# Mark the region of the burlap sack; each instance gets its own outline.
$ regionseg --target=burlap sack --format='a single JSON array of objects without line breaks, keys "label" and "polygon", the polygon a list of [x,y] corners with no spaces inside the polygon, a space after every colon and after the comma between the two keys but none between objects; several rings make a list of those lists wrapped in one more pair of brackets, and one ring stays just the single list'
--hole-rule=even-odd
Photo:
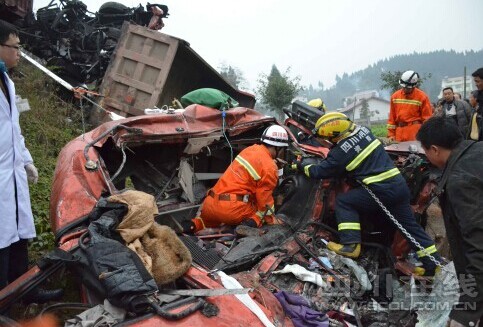
[{"label": "burlap sack", "polygon": [[128,211],[124,218],[117,229],[121,236],[130,248],[138,254],[146,268],[153,276],[158,285],[170,283],[183,275],[188,270],[191,265],[192,259],[191,254],[188,249],[171,228],[167,226],[162,226],[154,222],[154,216],[159,212],[153,196],[143,192],[130,190],[120,194],[111,196],[108,200],[112,202],[123,203],[128,206]]},{"label": "burlap sack", "polygon": [[108,198],[108,201],[112,202],[121,203],[128,205],[128,211],[124,218],[118,226],[117,230],[126,243],[132,243],[134,240],[142,237],[154,223],[154,216],[159,212],[154,197],[147,193],[133,190],[129,190],[119,194],[114,195]]}]

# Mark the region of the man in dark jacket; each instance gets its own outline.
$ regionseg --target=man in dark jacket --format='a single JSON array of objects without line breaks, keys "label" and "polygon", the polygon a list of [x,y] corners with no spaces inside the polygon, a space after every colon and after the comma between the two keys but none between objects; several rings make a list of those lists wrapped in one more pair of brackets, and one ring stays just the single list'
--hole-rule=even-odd
[{"label": "man in dark jacket", "polygon": [[447,87],[443,89],[443,100],[441,104],[441,115],[446,118],[451,122],[457,125],[464,138],[468,138],[469,131],[468,130],[470,124],[472,111],[470,105],[466,102],[455,98],[454,92],[451,87]]},{"label": "man in dark jacket", "polygon": [[444,172],[437,189],[443,213],[446,231],[461,289],[459,301],[450,313],[450,326],[476,326],[478,321],[483,314],[483,175],[481,168],[481,161],[483,157],[483,143],[463,139],[457,127],[442,117],[433,117],[423,124],[417,135],[417,139],[420,141],[429,161]]},{"label": "man in dark jacket", "polygon": [[478,94],[477,101],[479,105],[480,109],[483,108],[483,67],[482,67],[473,72],[472,75],[473,78],[478,91]]},{"label": "man in dark jacket", "polygon": [[474,79],[475,84],[477,88],[476,93],[473,94],[473,97],[476,99],[477,105],[475,109],[476,110],[472,117],[470,127],[470,139],[481,141],[483,141],[483,67],[476,70],[472,75]]}]

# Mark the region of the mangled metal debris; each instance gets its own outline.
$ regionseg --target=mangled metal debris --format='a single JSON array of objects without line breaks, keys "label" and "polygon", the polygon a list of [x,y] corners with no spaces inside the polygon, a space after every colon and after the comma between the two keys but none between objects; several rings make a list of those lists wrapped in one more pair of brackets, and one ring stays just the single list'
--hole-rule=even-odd
[{"label": "mangled metal debris", "polygon": [[[338,256],[326,249],[326,241],[335,239],[333,212],[334,195],[347,187],[342,181],[315,181],[284,171],[277,193],[277,211],[286,223],[282,226],[269,226],[253,231],[228,228],[206,230],[197,235],[181,235],[179,239],[189,251],[194,264],[166,292],[179,291],[175,297],[152,285],[150,300],[162,306],[156,309],[143,302],[136,308],[128,307],[129,315],[120,317],[126,325],[147,322],[166,325],[177,309],[187,306],[191,308],[179,325],[237,324],[258,326],[291,325],[286,307],[294,304],[309,306],[321,324],[341,325],[346,322],[361,326],[414,326],[417,318],[424,325],[443,320],[454,299],[453,292],[447,297],[423,297],[423,301],[416,300],[414,279],[401,284],[401,274],[410,270],[409,255],[403,244],[394,241],[395,230],[379,223],[381,217],[362,217],[366,230],[363,256],[356,261]],[[247,108],[253,103],[253,97],[228,89],[245,108],[232,108],[222,115],[218,110],[194,104],[181,111],[167,111],[156,115],[127,119],[120,125],[115,122],[106,123],[68,144],[60,155],[51,198],[51,218],[58,248],[76,257],[84,238],[80,237],[88,227],[105,194],[112,195],[130,187],[153,196],[160,214],[155,216],[156,224],[170,226],[179,231],[182,223],[196,216],[203,196],[229,164],[233,154],[258,141],[264,128],[276,121]],[[135,115],[150,107],[154,110],[173,95],[179,96],[188,90],[159,78],[159,71],[145,75],[152,80],[139,81],[139,75],[146,63],[132,60],[134,48],[147,55],[151,49],[145,43],[163,41],[167,54],[173,43],[179,50],[157,67],[178,67],[190,57],[200,70],[199,76],[213,75],[212,83],[220,84],[211,68],[194,53],[184,41],[152,33],[137,25],[124,24],[125,34],[116,31],[127,17],[141,17],[146,24],[148,16],[111,4],[92,17],[81,1],[63,1],[61,7],[50,5],[42,9],[36,23],[49,30],[47,37],[61,37],[55,40],[39,38],[39,30],[31,30],[39,56],[48,57],[50,62],[62,66],[65,74],[99,84],[116,43],[122,38],[119,54],[112,62],[103,86],[104,104],[122,115]],[[428,165],[412,143],[387,149],[411,187],[414,211],[424,218],[433,181]],[[312,155],[314,162],[327,156],[327,147],[309,144],[310,122],[317,113],[302,106],[294,106],[286,123],[294,143],[281,162],[290,162],[300,154]],[[0,308],[4,309],[62,265],[51,263],[28,272],[18,283],[0,292]],[[85,298],[93,305],[102,305],[106,296],[104,286],[83,281]],[[251,297],[245,294],[224,294],[222,300],[213,291],[224,288],[251,289]],[[153,81],[168,88],[169,93],[146,97]],[[436,312],[420,305],[430,302],[447,304]],[[129,41],[133,34],[140,36],[142,46],[129,48]],[[207,289],[206,301],[195,301],[197,292],[190,289]],[[435,281],[434,295],[442,295],[441,289],[447,282]],[[117,266],[103,275],[103,280],[115,275]],[[153,24],[162,26],[156,18]],[[70,266],[76,275],[80,271]],[[195,85],[187,83],[189,90]]]},{"label": "mangled metal debris", "polygon": [[[91,83],[98,84],[103,77],[111,56],[121,35],[121,27],[124,21],[131,21],[142,26],[159,30],[164,26],[161,20],[169,15],[167,6],[159,4],[147,4],[145,8],[141,5],[135,8],[129,8],[117,2],[105,2],[96,13],[90,12],[82,1],[74,0],[52,0],[48,6],[38,9],[34,17],[32,10],[32,1],[26,1],[30,4],[23,4],[21,15],[15,19],[11,16],[5,18],[20,29],[22,42],[27,50],[46,61],[48,66],[55,68],[55,72],[76,86]],[[4,13],[9,8],[7,3]]]},{"label": "mangled metal debris", "polygon": [[[207,229],[197,235],[180,235],[179,239],[190,252],[193,262],[192,267],[167,290],[178,290],[187,297],[192,289],[224,290],[223,279],[229,276],[239,282],[236,287],[252,290],[249,308],[261,308],[263,315],[254,314],[233,294],[207,296],[206,301],[218,307],[214,317],[195,310],[178,325],[215,324],[219,322],[250,324],[256,326],[271,324],[292,325],[276,295],[284,292],[284,306],[306,303],[320,315],[320,322],[338,326],[346,322],[361,326],[414,326],[420,313],[421,322],[443,318],[446,313],[443,308],[437,313],[419,305],[411,291],[411,279],[395,268],[411,266],[410,255],[400,243],[394,241],[395,230],[386,224],[379,224],[380,217],[363,217],[362,223],[366,226],[363,238],[364,252],[357,261],[341,257],[327,250],[326,241],[334,239],[333,199],[337,192],[343,192],[343,181],[314,181],[286,170],[276,191],[278,215],[285,221],[285,225],[266,226],[260,229],[235,229],[231,228]],[[155,218],[157,224],[170,226],[180,232],[182,223],[196,216],[203,196],[229,164],[231,155],[258,141],[262,131],[275,120],[246,108],[234,108],[226,111],[226,130],[221,131],[223,118],[220,111],[194,104],[179,112],[128,118],[120,125],[115,122],[106,123],[67,145],[60,155],[51,200],[52,227],[60,248],[76,255],[79,232],[86,228],[102,194],[115,194],[128,186],[155,197],[159,213]],[[414,208],[423,213],[429,199],[427,191],[432,182],[430,174],[417,175],[428,167],[420,153],[409,152],[409,145],[401,145],[396,149],[387,149],[412,186]],[[302,151],[313,155],[315,160],[323,158],[327,148],[301,144],[296,141],[297,130],[304,130],[293,120],[287,120],[294,141],[281,162],[290,162]],[[0,292],[0,307],[22,293],[22,287]],[[25,284],[38,279],[45,271],[32,271],[22,280]],[[161,324],[166,322],[165,318],[151,315],[145,319]],[[92,299],[97,290],[86,288],[86,297]],[[125,318],[125,324],[135,324],[139,321],[130,317]],[[433,298],[433,302],[450,303],[450,299]],[[96,164],[88,170],[84,164],[87,160]],[[103,304],[99,298],[93,305]],[[197,302],[190,303],[200,309]]]},{"label": "mangled metal debris", "polygon": [[[144,7],[129,8],[117,2],[105,2],[96,13],[90,12],[81,0],[52,0],[49,5],[38,10],[36,16],[32,12],[32,0],[27,0],[15,6],[8,1],[5,6],[0,7],[0,16],[18,27],[25,51],[45,61],[45,65],[74,89],[83,91],[82,95],[89,96],[89,102],[97,101],[91,110],[85,110],[90,115],[89,120],[95,126],[114,117],[121,117],[167,111],[174,112],[175,108],[182,108],[178,100],[186,93],[201,88],[216,88],[228,94],[244,107],[253,108],[255,103],[255,97],[232,87],[222,76],[193,50],[186,41],[158,32],[164,25],[162,19],[168,17],[168,7],[160,4],[148,4]],[[90,104],[83,103],[89,108]]]}]

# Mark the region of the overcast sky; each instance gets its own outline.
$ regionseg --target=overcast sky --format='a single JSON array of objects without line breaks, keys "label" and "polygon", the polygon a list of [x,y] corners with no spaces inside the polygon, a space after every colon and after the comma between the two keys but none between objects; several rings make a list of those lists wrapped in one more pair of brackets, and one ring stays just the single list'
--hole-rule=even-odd
[{"label": "overcast sky", "polygon": [[[224,63],[237,67],[242,71],[251,89],[255,88],[260,73],[269,73],[273,63],[282,71],[291,66],[291,76],[300,76],[304,86],[312,83],[315,87],[320,80],[327,87],[334,84],[336,74],[351,73],[383,59],[399,54],[453,49],[459,51],[483,49],[483,0],[306,0],[246,0],[242,1],[226,0],[167,0],[158,2],[168,6],[170,15],[165,21],[164,33],[187,40],[193,49],[215,68]],[[83,0],[90,11],[96,11],[104,1]],[[48,4],[51,0],[34,0],[34,10]],[[126,5],[132,7],[139,5],[139,0],[119,0]],[[147,1],[140,4],[146,5]]]}]

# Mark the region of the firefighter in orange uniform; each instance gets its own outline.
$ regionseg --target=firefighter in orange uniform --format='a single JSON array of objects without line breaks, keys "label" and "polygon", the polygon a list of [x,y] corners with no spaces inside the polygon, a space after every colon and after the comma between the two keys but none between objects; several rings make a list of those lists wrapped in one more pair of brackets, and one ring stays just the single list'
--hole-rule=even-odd
[{"label": "firefighter in orange uniform", "polygon": [[419,79],[418,73],[411,71],[406,71],[401,76],[399,83],[402,87],[391,96],[389,116],[387,126],[388,134],[388,138],[399,142],[416,140],[416,135],[423,122],[432,116],[432,111],[431,104],[427,95],[422,91],[416,87]]},{"label": "firefighter in orange uniform", "polygon": [[[193,219],[189,227],[189,231],[194,232],[210,227],[217,227],[223,224],[232,225],[242,224],[253,227],[259,227],[263,224],[274,224],[279,223],[274,214],[274,200],[272,194],[278,183],[278,170],[274,160],[279,154],[282,149],[288,146],[288,136],[286,130],[282,127],[275,124],[265,129],[261,137],[261,144],[255,144],[241,151],[212,189],[210,189],[203,203],[200,216]],[[186,232],[188,229],[184,226]]]}]

